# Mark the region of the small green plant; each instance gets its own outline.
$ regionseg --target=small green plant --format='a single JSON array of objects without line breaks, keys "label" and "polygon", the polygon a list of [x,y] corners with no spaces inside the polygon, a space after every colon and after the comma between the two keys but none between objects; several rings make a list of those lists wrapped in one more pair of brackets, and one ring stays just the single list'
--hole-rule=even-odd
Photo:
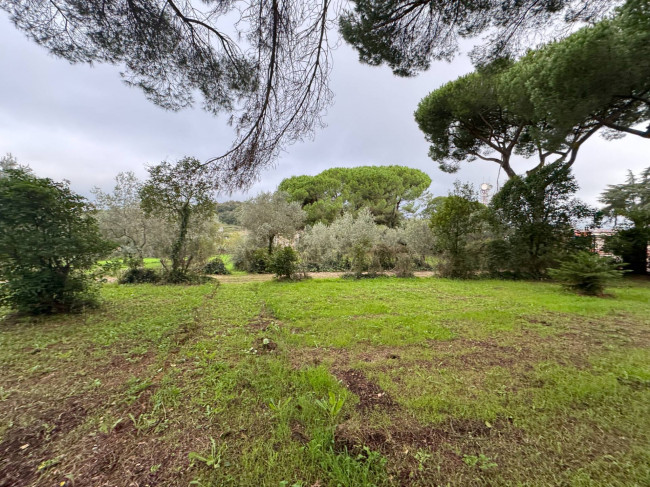
[{"label": "small green plant", "polygon": [[211,437],[210,439],[211,443],[210,453],[206,456],[201,455],[195,452],[190,452],[189,454],[190,466],[193,467],[197,461],[203,463],[208,467],[215,469],[217,469],[222,466],[229,466],[229,462],[223,461],[222,456],[226,449],[226,445],[225,444],[217,448],[215,439]]},{"label": "small green plant", "polygon": [[46,460],[40,463],[37,469],[39,473],[40,472],[43,472],[60,463],[63,456],[58,457]]},{"label": "small green plant", "polygon": [[270,400],[269,404],[269,408],[273,411],[279,414],[281,414],[288,407],[292,400],[292,397],[289,397],[283,400],[279,398],[278,402],[273,399]]},{"label": "small green plant", "polygon": [[345,402],[345,396],[340,396],[338,397],[330,390],[327,399],[316,399],[316,405],[326,413],[329,421],[333,425],[340,414]]},{"label": "small green plant", "polygon": [[138,433],[143,432],[150,429],[155,426],[159,423],[159,419],[154,416],[150,414],[141,414],[136,418],[133,414],[129,414],[129,417],[134,425]]},{"label": "small green plant", "polygon": [[499,465],[487,456],[483,454],[479,454],[478,456],[472,455],[464,455],[463,458],[464,463],[472,467],[476,466],[482,470],[487,470],[495,468]]},{"label": "small green plant", "polygon": [[291,246],[286,246],[275,251],[271,258],[269,269],[272,272],[278,277],[287,279],[291,279],[295,275],[297,270],[298,254]]},{"label": "small green plant", "polygon": [[6,389],[2,386],[0,386],[0,402],[7,400],[10,395],[11,395],[11,391]]},{"label": "small green plant", "polygon": [[552,278],[561,282],[565,288],[570,290],[588,295],[596,296],[602,294],[607,284],[613,280],[621,278],[625,271],[620,270],[617,268],[620,264],[615,263],[612,259],[601,257],[597,254],[584,251],[575,254],[561,264],[559,268],[555,269],[549,269],[549,274]]},{"label": "small green plant", "polygon": [[123,418],[119,418],[115,421],[111,421],[111,418],[102,418],[102,421],[99,427],[99,431],[102,433],[107,434],[114,430],[123,420]]},{"label": "small green plant", "polygon": [[432,458],[432,454],[422,449],[418,449],[414,456],[418,463],[418,471],[423,472],[425,468],[425,464]]}]

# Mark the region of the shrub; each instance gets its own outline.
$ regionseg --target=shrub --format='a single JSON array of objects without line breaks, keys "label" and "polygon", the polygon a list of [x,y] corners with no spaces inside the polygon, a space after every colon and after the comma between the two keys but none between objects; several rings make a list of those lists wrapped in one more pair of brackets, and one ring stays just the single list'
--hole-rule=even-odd
[{"label": "shrub", "polygon": [[153,269],[139,267],[137,268],[130,268],[123,273],[118,282],[121,284],[131,284],[154,283],[158,283],[161,279],[160,274]]},{"label": "shrub", "polygon": [[270,259],[269,268],[276,276],[291,279],[295,274],[297,269],[298,255],[296,251],[291,246],[286,246],[275,251]]},{"label": "shrub", "polygon": [[549,275],[553,278],[561,282],[565,288],[574,291],[589,295],[601,295],[606,285],[613,280],[620,278],[625,271],[617,269],[620,264],[615,263],[612,259],[600,257],[598,254],[583,251],[575,254],[561,264],[559,268],[555,269],[549,269]]},{"label": "shrub", "polygon": [[236,269],[252,273],[269,273],[270,257],[266,248],[254,248],[248,247],[251,241],[245,241],[236,251],[233,258],[233,262]]},{"label": "shrub", "polygon": [[414,266],[412,257],[408,253],[404,252],[397,255],[395,268],[394,269],[396,277],[405,278],[412,277],[414,276],[413,269]]},{"label": "shrub", "polygon": [[207,276],[192,272],[186,272],[170,270],[166,271],[162,274],[161,282],[168,284],[179,284],[192,285],[203,284],[210,281],[212,279]]},{"label": "shrub", "polygon": [[203,271],[205,274],[222,275],[227,275],[232,274],[226,267],[221,257],[216,257],[211,260],[204,266]]},{"label": "shrub", "polygon": [[485,250],[483,254],[484,267],[490,275],[494,276],[503,277],[507,275],[511,267],[512,252],[511,247],[508,242],[502,239],[494,239],[486,243]]},{"label": "shrub", "polygon": [[96,288],[93,275],[89,272],[99,259],[109,254],[114,245],[102,239],[91,207],[84,198],[72,192],[66,184],[35,176],[27,168],[0,170],[0,282],[0,302],[22,312],[34,314],[76,311],[96,303]]}]

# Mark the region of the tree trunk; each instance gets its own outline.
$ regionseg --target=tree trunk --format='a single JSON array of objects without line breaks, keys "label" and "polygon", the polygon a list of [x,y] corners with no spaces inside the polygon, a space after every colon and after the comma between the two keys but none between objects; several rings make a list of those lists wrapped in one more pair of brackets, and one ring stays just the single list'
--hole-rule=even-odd
[{"label": "tree trunk", "polygon": [[172,266],[172,272],[182,271],[183,258],[182,255],[182,250],[187,234],[189,224],[190,214],[188,206],[186,205],[180,210],[180,221],[178,235],[176,240],[172,246],[171,254]]}]

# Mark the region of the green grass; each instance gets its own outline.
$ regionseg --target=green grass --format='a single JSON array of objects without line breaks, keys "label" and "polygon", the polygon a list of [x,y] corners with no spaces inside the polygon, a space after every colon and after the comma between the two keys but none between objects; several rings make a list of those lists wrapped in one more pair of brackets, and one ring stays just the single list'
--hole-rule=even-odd
[{"label": "green grass", "polygon": [[231,273],[233,275],[237,275],[241,276],[246,275],[248,274],[244,271],[237,270],[235,267],[232,259],[233,259],[232,255],[228,254],[220,254],[219,257],[221,257],[226,267]]},{"label": "green grass", "polygon": [[19,319],[6,313],[0,327],[0,485],[99,485],[328,486],[415,485],[641,486],[650,483],[650,284],[646,281],[624,281],[608,299],[571,295],[548,283],[387,278],[371,280],[313,280],[296,283],[271,282],[192,286],[103,286],[103,307],[81,315]]}]

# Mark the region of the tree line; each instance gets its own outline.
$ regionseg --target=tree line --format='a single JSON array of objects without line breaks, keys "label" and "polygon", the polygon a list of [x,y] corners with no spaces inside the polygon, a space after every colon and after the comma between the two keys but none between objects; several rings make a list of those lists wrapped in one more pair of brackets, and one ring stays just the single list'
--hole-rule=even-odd
[{"label": "tree line", "polygon": [[[625,183],[608,186],[601,196],[602,209],[591,208],[575,198],[578,186],[567,165],[558,162],[542,166],[528,175],[513,177],[496,193],[488,206],[479,202],[473,186],[457,183],[448,196],[434,196],[425,191],[431,179],[419,170],[398,166],[338,168],[315,175],[284,179],[279,188],[287,190],[260,194],[233,207],[233,201],[225,205],[245,232],[228,242],[217,212],[218,189],[200,168],[200,160],[189,157],[148,167],[149,178],[141,183],[133,173],[118,174],[112,193],[94,189],[95,205],[70,190],[68,185],[37,176],[10,156],[0,160],[0,302],[30,314],[77,310],[97,304],[96,278],[102,270],[97,261],[126,267],[120,282],[204,283],[203,275],[229,272],[219,254],[230,253],[235,267],[250,272],[271,272],[289,279],[313,271],[345,271],[358,278],[378,276],[389,270],[402,277],[411,276],[414,269],[435,269],[441,276],[456,278],[483,276],[525,278],[559,277],[556,267],[578,268],[579,277],[612,274],[620,263],[611,265],[593,254],[593,239],[575,230],[599,226],[606,217],[619,230],[606,244],[605,249],[623,259],[635,273],[648,272],[647,246],[650,239],[650,167],[636,175],[630,173]],[[162,271],[144,268],[144,257],[158,257]],[[331,204],[335,211],[310,212],[319,200]]]}]

